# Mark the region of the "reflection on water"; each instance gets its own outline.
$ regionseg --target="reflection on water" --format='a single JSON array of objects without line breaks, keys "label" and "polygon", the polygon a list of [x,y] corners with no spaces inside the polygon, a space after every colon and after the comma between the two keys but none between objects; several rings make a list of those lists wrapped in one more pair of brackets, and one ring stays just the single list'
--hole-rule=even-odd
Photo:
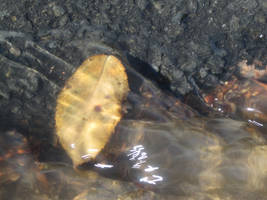
[{"label": "reflection on water", "polygon": [[[26,139],[20,133],[13,131],[1,133],[0,160],[1,169],[0,178],[0,196],[2,200],[10,197],[14,199],[73,199],[77,200],[90,199],[188,199],[197,200],[202,199],[237,200],[265,199],[267,194],[265,187],[267,183],[267,148],[265,136],[262,131],[249,124],[245,121],[235,120],[228,118],[212,118],[200,116],[173,98],[162,95],[156,99],[147,94],[152,87],[146,88],[141,88],[147,92],[138,95],[130,94],[128,98],[129,105],[127,105],[128,112],[116,128],[115,132],[103,151],[99,154],[93,164],[86,164],[86,170],[74,170],[71,163],[64,162],[52,163],[38,162],[34,156],[30,154]],[[247,107],[248,112],[259,112],[253,107]],[[164,104],[162,102],[160,98],[165,99]],[[251,123],[255,123],[251,118]]]},{"label": "reflection on water", "polygon": [[[244,122],[228,119],[206,119],[202,121],[196,118],[189,121],[177,121],[174,123],[155,123],[140,121],[124,121],[119,125],[117,139],[123,137],[125,145],[121,153],[126,155],[119,154],[114,156],[117,152],[109,152],[111,155],[100,161],[104,163],[111,163],[114,167],[108,171],[96,170],[106,176],[113,174],[131,181],[135,183],[146,190],[151,190],[165,197],[171,194],[178,197],[197,199],[205,198],[212,199],[251,199],[252,195],[260,197],[266,195],[265,187],[267,180],[267,147],[264,139],[259,132],[255,131],[252,133]],[[120,157],[122,161],[118,163],[114,157]],[[111,149],[116,148],[110,144]],[[137,141],[133,138],[139,138]]]},{"label": "reflection on water", "polygon": [[[266,88],[264,84],[249,80],[241,82],[237,79],[218,88],[212,93],[204,97],[208,106],[212,107],[214,112],[220,112],[219,116],[212,113],[214,117],[207,117],[201,116],[195,111],[174,98],[165,94],[139,74],[129,68],[127,72],[131,89],[124,109],[124,115],[112,136],[101,153],[97,155],[94,163],[86,163],[82,170],[74,169],[71,163],[48,151],[46,157],[57,158],[55,162],[47,162],[44,158],[41,162],[38,158],[38,152],[32,152],[32,146],[22,134],[16,131],[0,131],[0,199],[38,199],[53,200],[62,199],[67,200],[102,199],[128,199],[213,200],[237,200],[266,199],[267,171],[266,116],[267,110]],[[87,154],[79,155],[84,159],[88,159],[91,154],[99,150],[95,148],[89,148]],[[70,149],[77,148],[76,143],[70,142]],[[40,63],[43,64],[42,57],[40,55]],[[52,60],[56,58],[51,56]]]},{"label": "reflection on water", "polygon": [[150,176],[141,177],[138,182],[142,182],[155,185],[159,182],[163,181],[163,177],[155,174],[153,173],[158,173],[153,171],[160,169],[158,168],[160,167],[153,167],[150,165],[146,165],[146,159],[148,158],[147,154],[144,150],[144,149],[143,145],[136,145],[131,149],[129,154],[126,156],[130,157],[129,160],[131,161],[135,161],[136,163],[131,167],[133,168],[137,168],[137,169],[141,168],[145,168],[144,171],[148,173],[146,174]]},{"label": "reflection on water", "polygon": [[[250,114],[243,113],[234,119],[222,117],[213,118],[200,116],[194,111],[173,98],[161,93],[151,84],[142,80],[137,91],[132,90],[128,97],[126,114],[117,127],[109,142],[97,157],[94,163],[88,163],[83,166],[83,170],[73,169],[72,164],[61,160],[53,163],[47,162],[39,162],[36,156],[30,152],[26,139],[19,133],[15,131],[2,132],[0,136],[0,163],[1,167],[0,176],[0,199],[72,199],[76,200],[91,199],[186,199],[199,200],[203,199],[236,200],[266,199],[267,193],[265,187],[267,183],[267,153],[266,136],[261,128],[265,126],[265,113],[261,108],[251,104],[244,109]],[[71,146],[75,148],[74,142]]]}]

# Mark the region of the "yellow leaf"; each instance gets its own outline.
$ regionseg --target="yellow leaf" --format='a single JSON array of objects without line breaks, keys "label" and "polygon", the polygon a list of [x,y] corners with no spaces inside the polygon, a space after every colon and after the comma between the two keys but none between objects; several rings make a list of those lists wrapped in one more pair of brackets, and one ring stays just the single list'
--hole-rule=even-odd
[{"label": "yellow leaf", "polygon": [[60,93],[57,100],[55,119],[56,123],[56,132],[61,144],[73,161],[74,166],[93,160],[96,156],[103,148],[108,141],[111,135],[114,131],[115,127],[121,118],[121,106],[129,91],[127,76],[123,65],[116,57],[109,55],[97,55],[86,59],[83,63],[65,84],[65,86]]}]

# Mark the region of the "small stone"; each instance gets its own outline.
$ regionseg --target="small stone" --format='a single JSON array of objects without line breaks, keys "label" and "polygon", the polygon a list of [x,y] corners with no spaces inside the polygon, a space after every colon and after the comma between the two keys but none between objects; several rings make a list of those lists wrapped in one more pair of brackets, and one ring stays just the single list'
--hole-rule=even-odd
[{"label": "small stone", "polygon": [[264,14],[256,14],[254,18],[255,20],[256,21],[262,24],[265,24],[267,20],[265,18]]},{"label": "small stone", "polygon": [[205,82],[205,86],[208,87],[213,87],[217,85],[218,85],[219,82],[217,77],[211,74],[210,74],[206,77]]},{"label": "small stone", "polygon": [[267,1],[265,0],[258,0],[259,3],[261,7],[263,7],[266,11],[267,9]]},{"label": "small stone", "polygon": [[64,26],[67,22],[68,21],[68,17],[65,15],[61,17],[59,21],[59,27],[60,27]]},{"label": "small stone", "polygon": [[57,17],[61,16],[65,14],[65,10],[63,8],[59,6],[53,5],[52,8],[54,15]]},{"label": "small stone", "polygon": [[174,70],[168,75],[170,76],[172,80],[180,80],[184,75],[184,73],[180,70]]},{"label": "small stone", "polygon": [[50,42],[48,44],[48,48],[52,49],[57,47],[57,45],[55,41]]},{"label": "small stone", "polygon": [[16,16],[12,16],[11,18],[12,22],[16,22],[17,20]]},{"label": "small stone", "polygon": [[148,3],[148,1],[146,0],[137,0],[137,6],[142,10],[143,10],[147,7]]},{"label": "small stone", "polygon": [[182,63],[181,69],[186,72],[191,72],[189,73],[193,72],[197,65],[196,62],[197,61],[191,60],[189,61],[188,61],[183,64]]},{"label": "small stone", "polygon": [[4,10],[0,11],[0,20],[4,19],[4,17],[9,16],[9,12],[7,10]]},{"label": "small stone", "polygon": [[10,53],[17,57],[21,55],[21,51],[17,48],[11,47],[9,50]]},{"label": "small stone", "polygon": [[237,31],[239,28],[239,22],[240,24],[239,20],[240,22],[239,18],[238,18],[234,15],[233,15],[230,21],[230,31]]},{"label": "small stone", "polygon": [[175,92],[176,93],[183,95],[184,95],[192,90],[192,88],[187,81],[186,77],[184,76],[181,77],[181,78],[176,81],[172,81],[171,85],[170,86],[171,90]]},{"label": "small stone", "polygon": [[176,24],[180,24],[181,20],[184,15],[184,11],[181,11],[177,12],[177,14],[173,16],[171,20],[172,22],[172,23]]},{"label": "small stone", "polygon": [[197,1],[193,0],[188,0],[188,8],[190,12],[195,13],[197,10],[198,6],[197,5]]},{"label": "small stone", "polygon": [[200,77],[202,78],[206,77],[208,73],[207,72],[205,68],[200,68],[199,73]]},{"label": "small stone", "polygon": [[151,67],[157,72],[159,72],[159,66],[155,65],[152,64]]},{"label": "small stone", "polygon": [[[7,91],[6,92],[4,88],[1,88],[0,93],[0,99],[4,99],[8,100],[9,99],[9,95]],[[1,103],[2,103],[2,102],[1,101]]]},{"label": "small stone", "polygon": [[207,63],[209,69],[210,69],[213,74],[220,74],[222,71],[223,66],[224,68],[224,60],[222,59],[218,56],[213,56],[211,57],[210,57]]},{"label": "small stone", "polygon": [[159,14],[162,14],[164,10],[164,3],[163,2],[159,2],[153,1],[154,8],[158,11]]}]

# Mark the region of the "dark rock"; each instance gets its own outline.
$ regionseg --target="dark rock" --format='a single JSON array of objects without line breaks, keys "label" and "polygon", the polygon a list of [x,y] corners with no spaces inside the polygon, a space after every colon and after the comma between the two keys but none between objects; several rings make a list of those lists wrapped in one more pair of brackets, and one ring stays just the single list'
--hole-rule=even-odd
[{"label": "dark rock", "polygon": [[[251,63],[255,58],[267,65],[267,54],[266,45],[267,28],[265,16],[267,5],[265,0],[206,1],[202,0],[172,0],[167,3],[161,0],[153,1],[124,1],[120,0],[110,1],[75,1],[71,0],[54,2],[48,1],[19,1],[11,0],[2,2],[0,16],[0,28],[9,32],[1,33],[0,38],[2,42],[7,35],[14,38],[0,44],[0,54],[8,59],[39,72],[49,80],[60,86],[67,76],[73,72],[73,66],[78,66],[83,59],[88,56],[88,52],[104,52],[108,49],[118,52],[122,55],[136,57],[146,64],[146,68],[151,68],[166,79],[169,87],[176,96],[190,92],[194,87],[192,83],[187,81],[189,77],[194,79],[198,88],[209,86],[216,86],[213,84],[237,71],[232,67],[245,58]],[[9,93],[2,87],[1,92],[2,99],[9,98]],[[22,82],[16,82],[22,86],[29,89],[27,84]],[[19,39],[20,36],[29,38],[28,42]],[[25,97],[31,97],[30,93],[25,93]],[[160,76],[155,75],[154,80],[158,80]],[[54,69],[54,65],[61,66]]]},{"label": "dark rock", "polygon": [[210,69],[212,74],[221,74],[223,72],[224,64],[225,64],[223,60],[219,57],[217,56],[213,56],[209,58],[206,65],[207,65],[207,68]]},{"label": "dark rock", "polygon": [[193,73],[197,66],[197,62],[194,60],[188,60],[188,61],[181,65],[181,70],[185,72],[187,72],[191,74]]},{"label": "dark rock", "polygon": [[215,76],[211,74],[208,74],[206,78],[204,84],[206,89],[207,88],[212,88],[215,86],[213,85],[218,85],[219,83],[218,78]]},{"label": "dark rock", "polygon": [[206,69],[202,67],[201,69],[200,67],[199,73],[200,79],[201,79],[205,78],[208,74],[208,73]]}]

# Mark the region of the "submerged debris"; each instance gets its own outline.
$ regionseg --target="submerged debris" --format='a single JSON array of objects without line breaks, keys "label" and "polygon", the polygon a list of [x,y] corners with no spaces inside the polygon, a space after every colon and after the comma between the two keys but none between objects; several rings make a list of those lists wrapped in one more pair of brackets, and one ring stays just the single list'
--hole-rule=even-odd
[{"label": "submerged debris", "polygon": [[[75,66],[79,66],[82,60],[97,53],[109,55],[122,55],[115,50],[99,43],[87,43],[88,40],[74,40],[65,44],[67,51],[54,53],[49,52],[46,48],[46,42],[52,42],[47,35],[42,38],[40,43],[34,42],[24,34],[10,34],[0,32],[1,38],[0,44],[2,49],[0,58],[1,82],[0,86],[1,98],[0,104],[2,128],[15,128],[21,131],[28,141],[30,146],[35,144],[39,147],[37,156],[32,159],[38,162],[37,171],[44,175],[39,178],[26,179],[19,173],[19,179],[9,179],[19,186],[26,182],[35,183],[48,182],[52,189],[43,190],[39,195],[33,192],[35,199],[42,198],[42,194],[51,199],[87,199],[93,198],[98,199],[113,194],[114,198],[151,199],[178,199],[216,199],[264,199],[266,192],[264,188],[266,181],[266,167],[265,163],[266,141],[262,131],[254,125],[250,126],[245,119],[246,113],[234,112],[239,109],[230,110],[230,114],[213,115],[212,117],[203,116],[171,95],[167,91],[163,91],[153,82],[142,75],[128,63],[125,57],[121,56],[126,68],[129,86],[128,96],[123,105],[119,102],[119,107],[123,116],[110,130],[114,130],[110,138],[101,143],[101,151],[96,152],[93,163],[84,163],[78,167],[91,170],[74,171],[70,160],[66,160],[64,152],[53,136],[56,131],[54,122],[57,99],[60,90],[75,71]],[[239,78],[228,86],[236,89],[236,95],[245,95],[245,100],[254,99],[251,106],[258,103],[257,98],[264,98],[264,86],[258,81],[245,80],[245,85],[239,85]],[[96,103],[84,108],[78,100],[76,105],[84,112],[89,110],[95,114],[90,118],[94,119],[99,115],[101,123],[106,117],[100,115],[105,110],[102,104]],[[231,91],[222,89],[223,96],[232,101],[231,96],[235,96]],[[208,60],[207,64],[217,63],[222,65],[221,58],[215,57]],[[87,93],[83,87],[70,87],[64,89],[71,89]],[[71,125],[79,117],[67,121],[67,125]],[[214,47],[217,54],[223,57],[224,53]],[[17,190],[16,196],[20,196],[26,190]],[[173,76],[184,77],[184,73],[174,73]],[[265,115],[257,115],[253,116],[265,120]],[[264,108],[265,100],[260,103],[260,109]],[[259,89],[259,93],[253,98],[253,92]],[[81,132],[69,131],[76,134],[75,140]],[[203,65],[203,76],[208,72]],[[80,160],[73,162],[75,166],[80,164]],[[239,106],[239,102],[234,101],[235,107]],[[76,147],[72,142],[68,148]],[[1,183],[1,190],[7,189]],[[162,9],[157,4],[160,13]],[[86,89],[92,88],[86,84]],[[98,129],[99,135],[103,131]],[[196,82],[193,76],[192,83]],[[198,68],[194,66],[192,70]]]},{"label": "submerged debris", "polygon": [[81,165],[82,163],[94,160],[97,154],[103,149],[121,118],[122,104],[128,93],[128,83],[125,69],[119,60],[115,56],[101,55],[97,55],[87,59],[76,71],[70,78],[58,96],[55,116],[56,126],[56,133],[59,138],[60,142],[71,158],[75,166]]}]

